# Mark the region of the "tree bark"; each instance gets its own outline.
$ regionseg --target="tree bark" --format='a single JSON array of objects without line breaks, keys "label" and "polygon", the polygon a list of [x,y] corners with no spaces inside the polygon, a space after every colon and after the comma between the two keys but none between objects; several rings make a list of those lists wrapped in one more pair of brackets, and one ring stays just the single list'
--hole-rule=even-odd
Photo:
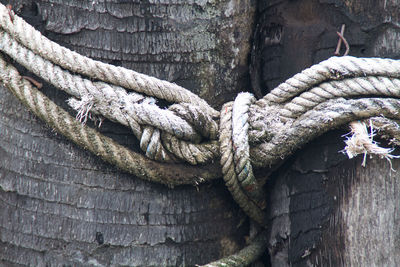
[{"label": "tree bark", "polygon": [[[371,160],[367,157],[367,164],[365,168],[361,166],[362,156],[354,160],[348,160],[340,151],[344,148],[343,135],[350,130],[343,127],[340,131],[330,133],[309,144],[306,148],[294,155],[275,175],[271,182],[270,195],[270,218],[271,222],[269,248],[272,266],[398,266],[400,257],[399,240],[400,233],[399,212],[400,197],[398,180],[400,175],[390,169],[399,170],[399,160],[392,160],[392,165],[384,159],[375,158]],[[350,55],[364,57],[382,57],[399,58],[398,28],[399,16],[399,1],[381,1],[359,0],[353,1],[315,0],[303,1],[261,1],[260,6],[260,18],[257,27],[255,48],[252,53],[252,81],[254,88],[261,88],[263,95],[281,82],[299,71],[334,55],[338,41],[337,33],[345,23],[345,37],[350,45]],[[344,44],[340,54],[344,53]]]},{"label": "tree bark", "polygon": [[[239,224],[244,217],[220,181],[198,187],[184,186],[172,189],[139,180],[110,166],[56,134],[25,109],[5,88],[0,87],[0,258],[2,264],[16,266],[79,265],[183,266],[206,263],[229,254],[244,246],[244,236],[248,234],[247,224]],[[259,1],[257,19],[254,25],[255,2],[250,0],[196,1],[96,1],[16,0],[11,2],[15,10],[44,34],[59,43],[90,57],[178,83],[203,97],[215,107],[232,99],[239,92],[250,88],[247,73],[250,68],[252,90],[259,96],[264,95],[281,82],[305,68],[333,56],[338,40],[336,32],[345,24],[345,37],[350,45],[350,55],[398,58],[398,11],[399,1],[283,0]],[[399,240],[399,173],[391,171],[390,163],[381,159],[367,160],[367,167],[361,167],[361,159],[349,160],[342,154],[344,128],[321,137],[291,157],[268,181],[270,226],[269,231],[269,259],[264,259],[266,265],[279,266],[398,266],[400,257]],[[101,131],[133,149],[137,149],[137,141],[130,137],[129,129],[106,122]],[[46,85],[44,92],[65,107],[65,95]],[[392,160],[394,170],[400,169],[400,160]]]},{"label": "tree bark", "polygon": [[[29,112],[5,88],[0,87],[0,262],[5,265],[26,266],[189,266],[206,263],[231,254],[244,246],[245,225],[237,228],[244,217],[221,181],[200,186],[181,186],[173,189],[139,180],[114,168],[55,133]],[[59,1],[55,0],[41,1],[16,0],[10,1],[15,11],[51,39],[87,56],[177,83],[200,95],[216,107],[232,98],[249,83],[247,58],[250,50],[250,39],[255,6],[253,1],[115,1]],[[99,130],[117,141],[135,150],[139,146],[129,129],[107,122]],[[65,108],[66,95],[47,85],[42,91]]]}]

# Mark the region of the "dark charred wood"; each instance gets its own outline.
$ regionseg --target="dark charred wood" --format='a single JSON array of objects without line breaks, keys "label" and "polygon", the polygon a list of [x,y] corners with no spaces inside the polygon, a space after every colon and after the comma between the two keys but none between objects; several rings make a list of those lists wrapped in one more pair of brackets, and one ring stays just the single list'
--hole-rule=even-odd
[{"label": "dark charred wood", "polygon": [[[400,227],[399,220],[399,198],[398,172],[392,172],[388,160],[376,158],[367,161],[367,167],[361,167],[362,156],[354,160],[347,159],[345,155],[338,152],[344,148],[343,129],[341,133],[330,133],[311,143],[304,149],[292,157],[275,175],[270,197],[270,211],[271,227],[269,248],[272,266],[399,266],[400,250],[398,244]],[[346,24],[344,35],[350,46],[350,55],[365,57],[384,57],[399,58],[398,33],[398,16],[399,2],[359,0],[351,1],[307,0],[303,1],[261,1],[259,28],[256,39],[261,45],[256,53],[262,56],[258,59],[260,67],[258,80],[261,86],[266,92],[274,88],[279,83],[305,68],[333,56],[338,42],[336,32],[341,30],[341,25]],[[398,171],[399,160],[392,160],[393,168]],[[340,54],[344,53],[344,45]]]}]

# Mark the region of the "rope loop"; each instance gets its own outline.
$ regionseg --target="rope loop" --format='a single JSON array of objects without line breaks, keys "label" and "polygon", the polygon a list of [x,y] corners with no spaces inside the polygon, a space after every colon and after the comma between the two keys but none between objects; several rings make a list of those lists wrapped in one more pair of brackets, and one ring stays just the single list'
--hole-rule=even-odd
[{"label": "rope loop", "polygon": [[[249,196],[247,191],[242,187],[242,183],[246,188],[246,185],[252,185],[251,176],[247,182],[245,178],[253,174],[250,168],[249,168],[243,173],[247,175],[245,176],[241,174],[242,181],[240,183],[237,170],[241,170],[235,166],[252,166],[245,163],[249,161],[244,160],[244,165],[235,164],[235,150],[232,136],[233,132],[232,120],[233,102],[229,102],[224,104],[220,113],[220,134],[219,138],[221,158],[221,162],[223,178],[228,189],[231,193],[234,199],[248,216],[261,225],[265,225],[266,221],[266,216],[260,205]],[[244,98],[243,104],[247,106],[247,103],[251,103],[252,101],[250,97],[246,95],[240,97],[237,104],[242,105],[242,101],[241,98]],[[245,144],[249,142],[244,141],[238,141],[241,147],[241,151],[245,151]],[[247,118],[244,118],[246,122],[247,124]],[[244,106],[244,111],[247,109]],[[234,127],[239,127],[238,125]]]},{"label": "rope loop", "polygon": [[140,147],[147,157],[153,160],[164,162],[173,163],[179,162],[179,160],[165,148],[161,142],[161,132],[159,129],[149,126],[145,126],[140,141]]},{"label": "rope loop", "polygon": [[248,132],[249,128],[249,112],[250,106],[256,100],[252,94],[248,93],[239,93],[233,104],[232,115],[232,139],[235,170],[241,187],[251,199],[253,201],[261,208],[265,208],[265,196],[254,176],[252,166],[250,159],[250,152]]},{"label": "rope loop", "polygon": [[178,104],[170,105],[169,110],[173,111],[175,114],[183,119],[195,129],[199,133],[204,137],[213,140],[217,140],[219,131],[218,124],[215,120],[219,116],[213,116],[208,113],[200,107],[186,103],[182,103]]}]

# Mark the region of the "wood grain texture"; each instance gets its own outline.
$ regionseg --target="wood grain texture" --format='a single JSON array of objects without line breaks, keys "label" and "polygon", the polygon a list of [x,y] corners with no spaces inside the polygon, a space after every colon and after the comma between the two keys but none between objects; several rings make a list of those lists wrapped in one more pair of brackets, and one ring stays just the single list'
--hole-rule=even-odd
[{"label": "wood grain texture", "polygon": [[391,167],[398,171],[400,167],[400,160],[392,160],[393,166],[387,161],[378,158],[368,161],[368,168],[361,167],[361,160],[346,162],[342,166],[334,168],[328,176],[329,183],[328,188],[329,194],[335,203],[336,209],[328,218],[330,232],[325,232],[321,241],[322,247],[314,256],[313,262],[330,262],[334,265],[353,266],[398,266],[400,262],[400,249],[399,245],[400,237],[400,192],[399,180],[400,176],[397,171],[392,171]]},{"label": "wood grain texture", "polygon": [[[344,128],[341,132],[332,132],[311,143],[304,149],[295,154],[276,174],[271,184],[270,210],[271,226],[269,248],[272,266],[398,266],[400,257],[399,240],[400,225],[399,219],[400,200],[399,196],[398,173],[390,171],[390,164],[384,159],[367,160],[366,168],[361,167],[361,158],[349,160],[339,152],[344,146],[342,135],[350,130]],[[305,68],[333,56],[338,40],[336,33],[342,24],[346,24],[345,37],[350,45],[350,56],[399,58],[398,31],[398,17],[399,1],[379,1],[360,0],[354,1],[307,0],[305,1],[261,1],[260,6],[261,13],[256,32],[257,48],[252,51],[252,66],[259,66],[257,75],[252,75],[252,83],[257,84],[265,93],[282,81]],[[399,170],[399,160],[393,160],[393,169]]]}]

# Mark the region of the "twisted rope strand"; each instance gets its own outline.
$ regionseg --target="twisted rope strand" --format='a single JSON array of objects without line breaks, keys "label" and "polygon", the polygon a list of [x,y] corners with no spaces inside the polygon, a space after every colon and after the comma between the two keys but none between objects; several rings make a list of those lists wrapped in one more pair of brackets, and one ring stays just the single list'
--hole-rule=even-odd
[{"label": "twisted rope strand", "polygon": [[346,79],[339,81],[332,81],[324,83],[308,91],[303,93],[288,103],[284,105],[280,112],[281,116],[294,119],[312,109],[319,104],[331,99],[342,97],[374,96],[381,96],[400,97],[400,79],[380,76],[376,77],[372,75],[367,77],[361,77]]},{"label": "twisted rope strand", "polygon": [[195,130],[203,136],[212,140],[217,140],[219,132],[218,131],[218,123],[214,120],[219,118],[217,117],[213,117],[199,107],[195,106],[185,103],[175,104],[170,106],[169,109],[179,116],[185,120],[191,125],[193,126]]},{"label": "twisted rope strand", "polygon": [[193,165],[203,164],[211,162],[220,156],[218,142],[216,141],[205,142],[198,144],[192,144],[192,143],[177,139],[176,137],[167,133],[161,133],[161,139],[163,144],[168,151],[178,158],[189,163]]},{"label": "twisted rope strand", "polygon": [[160,130],[156,128],[149,126],[145,126],[142,135],[140,139],[140,148],[144,151],[146,156],[151,159],[158,161],[169,162],[179,162],[179,160],[165,148],[160,139]]},{"label": "twisted rope strand", "polygon": [[244,211],[248,216],[261,225],[265,226],[266,222],[266,216],[264,212],[261,208],[248,197],[243,191],[240,185],[235,171],[232,140],[232,125],[231,121],[232,115],[232,103],[228,103],[223,105],[220,115],[220,138],[221,164],[222,168],[223,178],[227,187],[231,193],[235,201]]},{"label": "twisted rope strand", "polygon": [[400,69],[400,62],[396,60],[376,58],[357,58],[349,56],[342,57],[332,57],[307,69],[306,69],[290,78],[273,90],[262,99],[269,103],[282,103],[287,102],[294,97],[315,86],[325,81],[334,80],[340,80],[351,77],[378,76],[384,76],[392,78],[400,78],[400,72],[397,71]]},{"label": "twisted rope strand", "polygon": [[391,98],[383,98],[349,99],[351,100],[341,98],[330,100],[319,105],[312,110],[307,112],[294,121],[287,123],[275,135],[269,143],[261,143],[250,149],[251,158],[263,163],[264,166],[270,166],[277,163],[314,138],[328,131],[355,120],[378,116],[383,116],[394,119],[400,119],[400,100]]},{"label": "twisted rope strand", "polygon": [[189,103],[200,107],[213,116],[217,116],[218,112],[208,105],[207,102],[191,92],[175,84],[142,74],[127,69],[96,61],[72,51],[53,42],[48,39],[17,15],[11,20],[7,9],[4,5],[0,4],[0,27],[11,35],[27,48],[35,53],[61,67],[75,73],[79,73],[88,77],[121,86],[138,92],[174,103]]},{"label": "twisted rope strand", "polygon": [[60,133],[80,146],[90,151],[104,160],[116,166],[122,170],[130,173],[140,178],[150,181],[161,183],[169,186],[173,186],[181,184],[192,184],[199,182],[218,178],[222,175],[216,168],[211,165],[202,167],[198,166],[196,168],[189,166],[180,164],[171,166],[166,164],[155,162],[116,143],[113,140],[82,124],[73,118],[65,111],[59,107],[31,85],[28,81],[24,80],[13,66],[7,64],[0,55],[0,81],[21,100],[36,115],[43,120]]},{"label": "twisted rope strand", "polygon": [[249,266],[255,259],[261,258],[262,254],[266,253],[267,245],[267,233],[265,229],[263,232],[259,233],[255,239],[251,241],[249,245],[244,248],[237,253],[216,261],[210,263],[200,267],[228,267],[226,266],[235,267]]},{"label": "twisted rope strand", "polygon": [[[143,101],[143,97],[134,93],[129,94],[123,89],[119,87],[112,87],[105,83],[101,82],[92,82],[77,75],[73,75],[39,56],[22,46],[12,38],[5,32],[0,32],[0,50],[6,53],[19,63],[48,82],[70,94],[81,99],[87,95],[93,98],[94,105],[102,115],[114,121],[117,121],[126,126],[131,125],[135,125],[134,132],[141,132],[137,128],[137,124],[148,125],[161,129],[175,135],[179,138],[196,142],[199,142],[200,136],[193,127],[184,120],[174,114],[172,111],[160,109],[155,104],[148,104],[146,100],[142,104],[137,104],[138,101]],[[120,113],[125,112],[127,117]],[[129,122],[126,120],[134,120]]]},{"label": "twisted rope strand", "polygon": [[235,171],[241,187],[250,198],[261,208],[265,208],[265,195],[254,176],[250,159],[249,150],[248,131],[249,125],[248,121],[250,105],[255,102],[255,98],[250,93],[239,93],[233,104],[232,111],[232,140]]}]

